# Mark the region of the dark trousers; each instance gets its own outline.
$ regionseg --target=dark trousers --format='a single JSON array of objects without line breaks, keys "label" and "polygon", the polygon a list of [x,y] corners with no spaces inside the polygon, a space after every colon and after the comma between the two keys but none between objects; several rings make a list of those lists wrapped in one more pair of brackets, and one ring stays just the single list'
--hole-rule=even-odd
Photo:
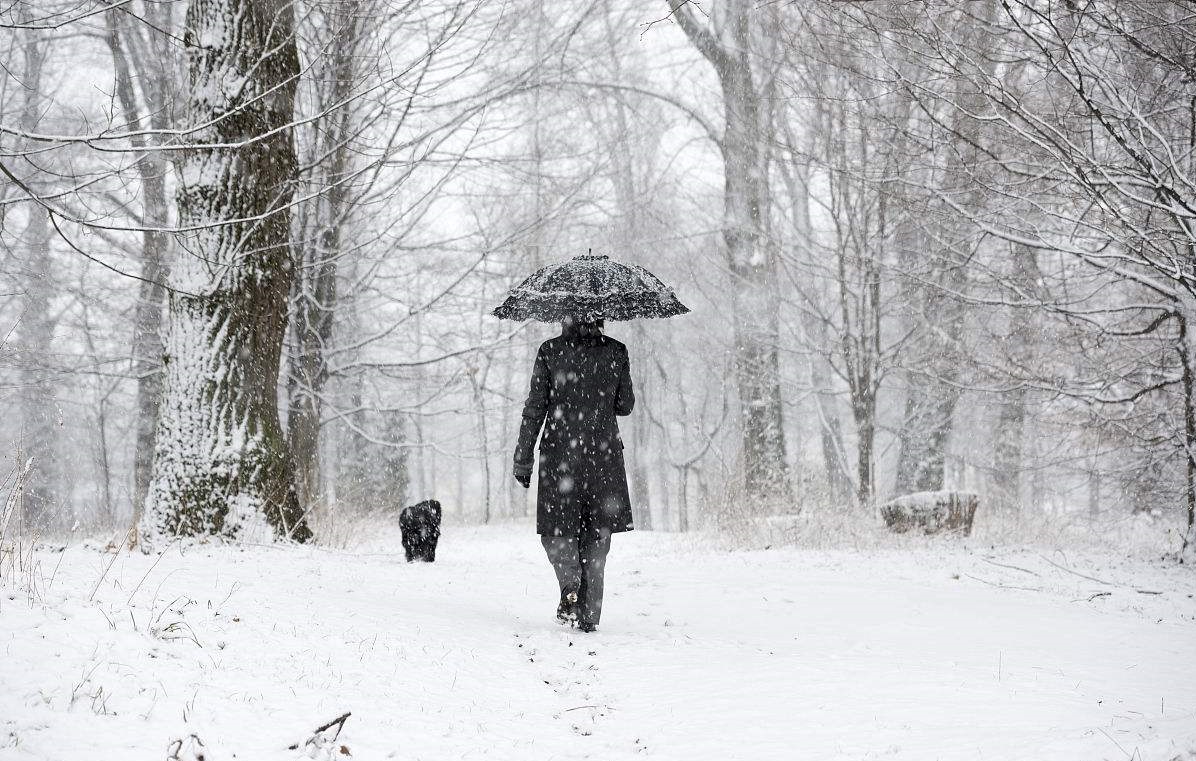
[{"label": "dark trousers", "polygon": [[600,621],[603,596],[604,568],[611,541],[610,532],[603,530],[596,538],[591,531],[582,531],[582,537],[541,536],[541,541],[556,574],[562,595],[568,591],[577,590],[579,604],[578,611],[579,619],[597,625]]}]

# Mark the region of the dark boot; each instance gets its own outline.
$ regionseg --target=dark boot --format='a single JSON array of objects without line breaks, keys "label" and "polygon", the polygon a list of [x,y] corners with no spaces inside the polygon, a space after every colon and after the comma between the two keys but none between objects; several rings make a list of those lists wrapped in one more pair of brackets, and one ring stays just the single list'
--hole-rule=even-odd
[{"label": "dark boot", "polygon": [[578,630],[584,633],[594,633],[597,629],[597,625],[591,622],[582,620],[577,625]]},{"label": "dark boot", "polygon": [[558,623],[563,624],[570,624],[576,621],[578,616],[578,593],[574,590],[570,589],[562,592],[561,599],[556,612],[556,618]]}]

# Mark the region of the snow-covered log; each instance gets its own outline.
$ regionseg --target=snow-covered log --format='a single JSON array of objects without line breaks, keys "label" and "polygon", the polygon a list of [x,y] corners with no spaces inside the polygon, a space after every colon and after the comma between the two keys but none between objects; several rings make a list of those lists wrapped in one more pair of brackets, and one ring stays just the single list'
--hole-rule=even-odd
[{"label": "snow-covered log", "polygon": [[888,528],[897,533],[903,533],[913,528],[921,528],[927,535],[948,531],[957,531],[970,536],[975,513],[979,503],[978,495],[967,492],[943,491],[927,491],[904,495],[881,505],[880,510]]},{"label": "snow-covered log", "polygon": [[235,536],[248,526],[267,523],[279,534],[304,541],[310,535],[295,493],[293,470],[277,408],[278,374],[293,267],[289,228],[297,159],[290,128],[299,69],[292,5],[278,0],[191,0],[186,17],[186,48],[189,79],[185,107],[188,147],[183,154],[178,195],[180,253],[171,278],[169,330],[165,359],[165,388],[157,434],[153,477],[141,530],[148,536],[199,535]]}]

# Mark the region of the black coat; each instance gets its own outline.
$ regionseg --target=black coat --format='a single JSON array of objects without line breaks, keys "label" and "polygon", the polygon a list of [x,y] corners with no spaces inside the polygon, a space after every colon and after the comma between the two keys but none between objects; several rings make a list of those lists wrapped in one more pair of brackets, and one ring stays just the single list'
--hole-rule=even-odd
[{"label": "black coat", "polygon": [[533,464],[533,446],[543,427],[539,448],[537,533],[548,536],[580,536],[583,530],[619,532],[633,529],[623,455],[623,445],[615,417],[631,414],[634,398],[626,346],[610,337],[566,334],[542,343],[536,358],[514,458],[516,474],[530,474]]}]

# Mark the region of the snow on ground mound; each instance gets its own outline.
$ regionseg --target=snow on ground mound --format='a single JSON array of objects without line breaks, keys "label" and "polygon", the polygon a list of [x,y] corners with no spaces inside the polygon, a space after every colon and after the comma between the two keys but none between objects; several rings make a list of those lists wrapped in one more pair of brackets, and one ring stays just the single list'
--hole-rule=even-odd
[{"label": "snow on ground mound", "polygon": [[[178,746],[203,749],[208,761],[293,759],[307,757],[444,761],[448,759],[820,759],[1140,761],[1188,759],[1196,747],[1196,607],[1190,568],[1020,550],[992,553],[940,547],[903,551],[806,551],[726,552],[695,548],[675,537],[642,533],[616,537],[608,569],[608,600],[600,633],[586,636],[555,626],[552,574],[530,529],[448,529],[434,565],[404,563],[397,535],[378,538],[368,553],[271,546],[175,546],[160,556],[114,555],[84,546],[40,555],[40,583],[11,579],[0,595],[0,759],[164,760]],[[351,711],[340,735],[303,748],[315,728]]]}]

